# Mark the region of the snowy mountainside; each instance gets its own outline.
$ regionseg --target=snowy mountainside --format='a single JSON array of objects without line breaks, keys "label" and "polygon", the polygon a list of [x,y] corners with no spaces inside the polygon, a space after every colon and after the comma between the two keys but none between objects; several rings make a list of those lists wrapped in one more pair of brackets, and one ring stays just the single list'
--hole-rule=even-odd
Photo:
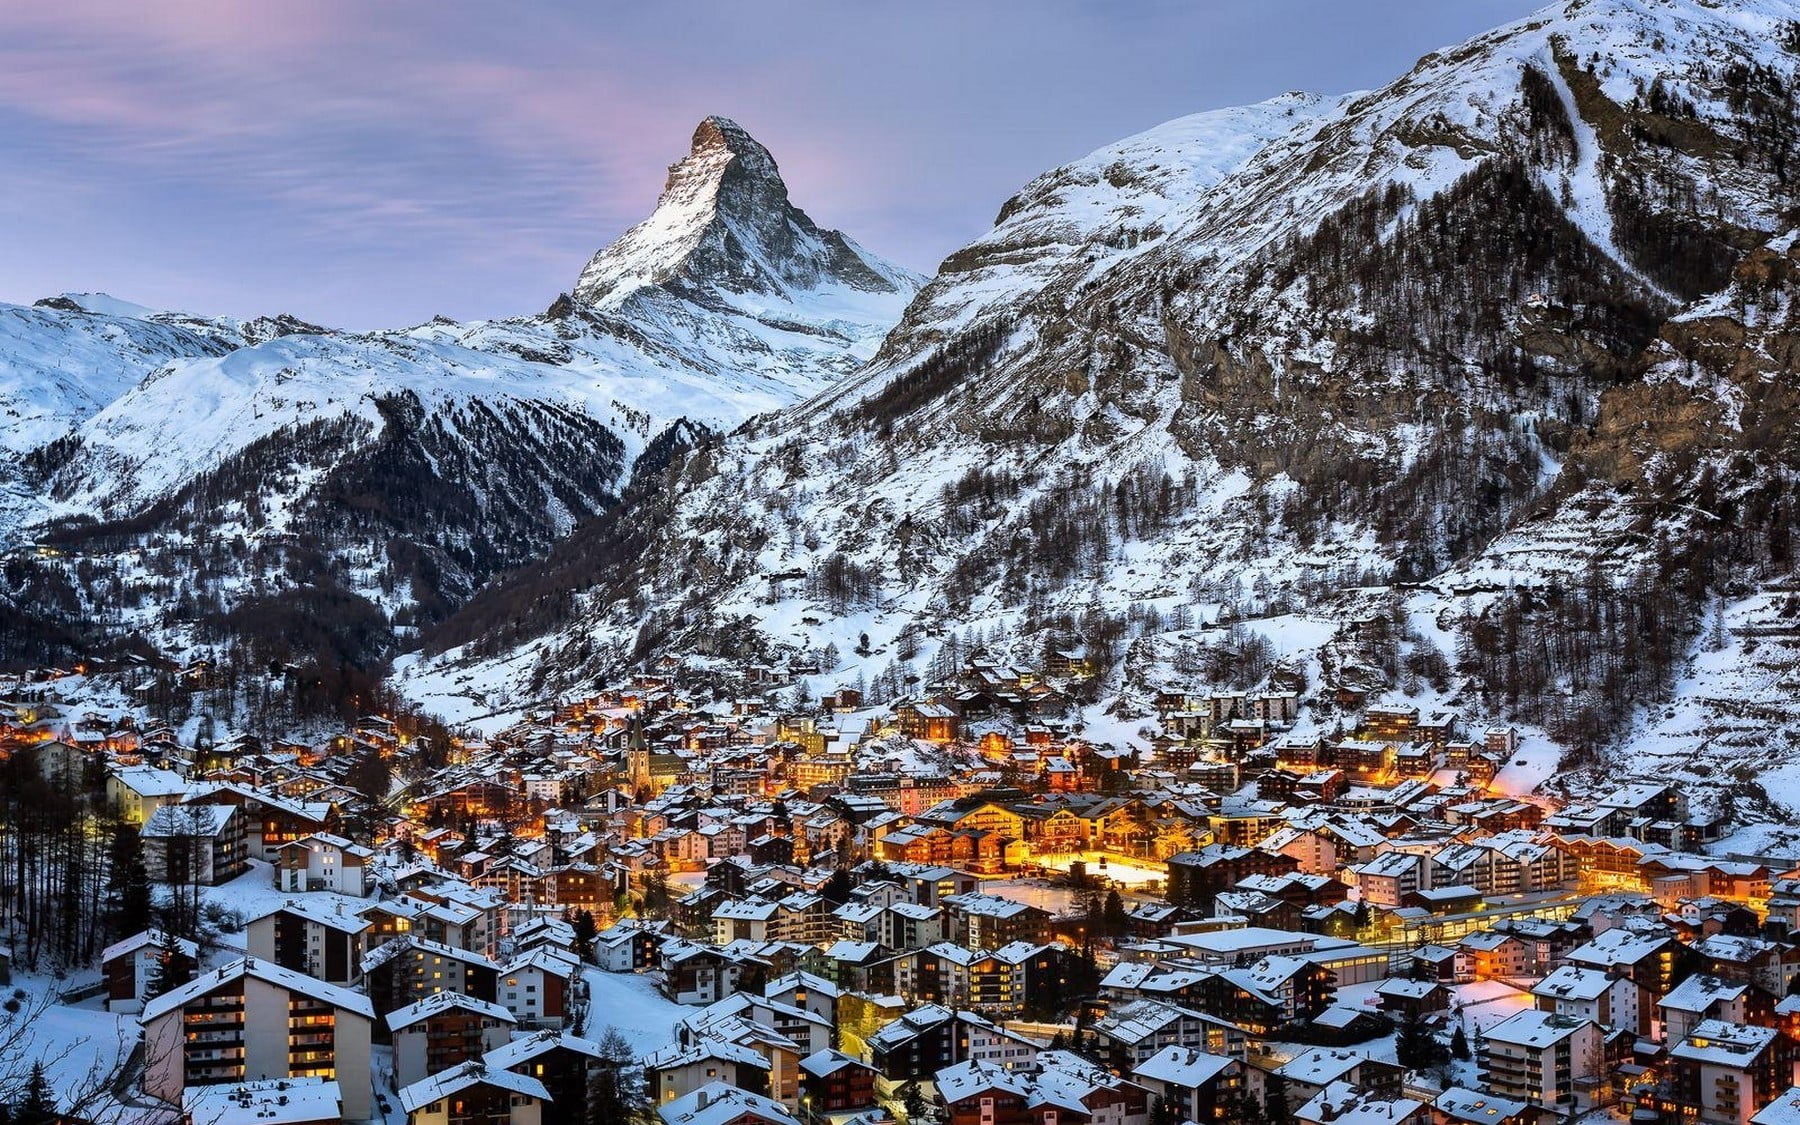
[{"label": "snowy mountainside", "polygon": [[582,272],[573,294],[577,301],[603,308],[619,307],[644,290],[678,288],[724,303],[739,300],[746,311],[767,307],[773,299],[796,300],[820,290],[845,290],[906,298],[918,282],[910,273],[867,253],[839,232],[820,228],[791,202],[772,154],[735,122],[714,115],[698,125],[687,157],[673,165],[654,214],[595,255]]},{"label": "snowy mountainside", "polygon": [[[654,494],[585,528],[547,563],[483,593],[435,634],[405,680],[451,706],[563,689],[645,653],[680,647],[729,654],[836,649],[845,663],[818,684],[916,673],[954,635],[1015,647],[1078,642],[1148,668],[1210,621],[1291,622],[1296,611],[1340,623],[1291,655],[1338,676],[1340,642],[1367,608],[1358,590],[1387,586],[1383,606],[1412,605],[1404,587],[1468,564],[1538,509],[1613,393],[1636,386],[1662,323],[1729,282],[1735,262],[1784,226],[1792,210],[1800,6],[1788,0],[1571,0],[1427,58],[1385,88],[1340,99],[1300,96],[1171,123],[1038,178],[1003,208],[994,231],[948,259],[868,365],[796,409],[689,453]],[[1401,653],[1435,668],[1461,632],[1420,617]],[[1444,700],[1478,698],[1496,717],[1520,706],[1487,692],[1478,661],[1444,679]],[[1591,749],[1611,735],[1569,722],[1558,733]],[[1358,670],[1394,682],[1394,651]]]},{"label": "snowy mountainside", "polygon": [[177,358],[216,356],[229,347],[187,329],[136,316],[84,310],[71,298],[54,298],[37,306],[0,305],[0,445],[16,456],[62,436],[113,401],[152,371]]},{"label": "snowy mountainside", "polygon": [[[440,619],[493,575],[540,558],[560,537],[613,504],[638,472],[653,473],[682,445],[789,404],[870,357],[919,282],[793,210],[768,153],[734,125],[733,150],[762,152],[755,189],[787,206],[788,234],[756,243],[738,226],[726,248],[752,258],[763,272],[744,275],[722,255],[684,251],[604,304],[561,298],[543,315],[461,324],[439,319],[406,331],[338,332],[287,317],[212,320],[150,309],[101,294],[69,294],[44,309],[0,310],[20,327],[0,337],[0,372],[42,416],[7,432],[27,456],[0,520],[0,543],[42,542],[55,550],[14,552],[0,602],[21,640],[12,658],[48,659],[105,638],[139,638],[176,652],[229,643],[246,623],[243,607],[331,592],[323,602],[297,611],[307,630],[354,633],[337,655],[374,668],[420,623]],[[717,226],[741,209],[734,175],[682,195],[680,208]],[[710,144],[720,128],[708,119],[695,144]],[[654,251],[638,244],[633,262],[651,263]],[[645,227],[665,220],[667,198]]]},{"label": "snowy mountainside", "polygon": [[[1702,809],[1723,808],[1740,824],[1787,820],[1800,805],[1800,713],[1793,692],[1800,663],[1800,592],[1794,538],[1800,454],[1791,437],[1800,416],[1800,247],[1792,231],[1745,256],[1728,287],[1695,303],[1670,320],[1641,358],[1642,377],[1603,396],[1593,428],[1575,443],[1553,488],[1528,518],[1409,600],[1413,617],[1456,626],[1480,643],[1460,661],[1495,704],[1512,697],[1572,749],[1570,787],[1599,787],[1618,774],[1680,779]],[[1616,743],[1600,717],[1616,711],[1634,720]]]}]

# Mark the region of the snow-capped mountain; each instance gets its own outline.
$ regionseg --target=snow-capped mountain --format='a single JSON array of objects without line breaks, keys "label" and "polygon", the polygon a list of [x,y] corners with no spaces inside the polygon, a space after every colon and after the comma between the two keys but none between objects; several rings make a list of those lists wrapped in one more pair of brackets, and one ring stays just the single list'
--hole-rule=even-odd
[{"label": "snow-capped mountain", "polygon": [[773,156],[737,123],[717,116],[704,119],[694,134],[689,156],[673,165],[654,215],[596,254],[581,273],[574,292],[575,299],[602,308],[618,308],[646,290],[671,288],[704,294],[755,315],[776,298],[808,303],[821,292],[834,290],[887,297],[908,295],[918,280],[908,273],[867,253],[838,231],[821,229],[791,203]]},{"label": "snow-capped mountain", "polygon": [[[994,231],[948,258],[868,365],[796,408],[689,456],[670,489],[587,527],[540,568],[482,594],[432,639],[434,657],[406,671],[413,691],[448,706],[492,683],[518,694],[573,684],[591,671],[658,647],[858,653],[834,676],[903,679],[951,631],[1022,646],[1063,639],[1144,669],[1210,639],[1197,625],[1224,616],[1263,622],[1277,648],[1319,675],[1365,674],[1390,685],[1403,658],[1458,644],[1475,625],[1420,615],[1385,660],[1364,661],[1332,640],[1351,617],[1407,612],[1401,582],[1454,581],[1540,506],[1619,390],[1640,384],[1661,324],[1728,284],[1739,259],[1793,223],[1800,5],[1788,0],[1571,0],[1432,56],[1381,90],[1333,99],[1300,95],[1172,122],[1041,176],[1003,206]],[[1474,660],[1443,692],[1481,691],[1488,673]],[[1686,604],[1670,608],[1668,640],[1679,650]],[[1496,715],[1521,712],[1520,700],[1483,696]]]},{"label": "snow-capped mountain", "polygon": [[[367,333],[333,331],[283,316],[237,322],[156,311],[101,294],[72,294],[27,308],[0,305],[0,406],[15,420],[0,428],[19,461],[0,509],[0,544],[53,543],[62,554],[24,553],[9,576],[11,612],[30,622],[78,623],[98,637],[129,631],[175,647],[230,637],[215,624],[245,600],[321,583],[368,604],[381,622],[357,659],[384,653],[386,631],[441,617],[493,574],[538,558],[560,537],[613,504],[637,471],[655,473],[673,447],[799,400],[870,357],[921,281],[815,225],[791,204],[772,157],[736,124],[709,117],[652,216],[594,259],[576,289],[538,316]],[[689,240],[655,241],[647,232],[676,230]],[[196,590],[167,576],[191,567]],[[44,589],[60,591],[46,615]]]}]

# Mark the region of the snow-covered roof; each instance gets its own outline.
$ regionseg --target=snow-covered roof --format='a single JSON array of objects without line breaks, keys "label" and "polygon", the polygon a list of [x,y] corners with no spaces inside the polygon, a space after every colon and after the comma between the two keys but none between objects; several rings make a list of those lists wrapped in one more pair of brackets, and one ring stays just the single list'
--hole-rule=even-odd
[{"label": "snow-covered roof", "polygon": [[1593,1026],[1593,1021],[1584,1018],[1563,1016],[1534,1009],[1526,1009],[1491,1027],[1484,1034],[1488,1041],[1533,1048],[1540,1048],[1551,1045],[1571,1036],[1585,1026]]},{"label": "snow-covered roof", "polygon": [[147,1022],[213,991],[221,986],[249,976],[333,1006],[349,1013],[373,1020],[374,1012],[370,999],[364,994],[324,982],[265,960],[242,958],[200,975],[197,979],[147,1002],[139,1020]]},{"label": "snow-covered roof", "polygon": [[600,1058],[600,1046],[594,1041],[574,1035],[564,1030],[550,1029],[515,1038],[509,1042],[485,1053],[483,1060],[490,1068],[507,1069],[526,1063],[542,1054],[558,1049],[568,1050],[590,1058]]},{"label": "snow-covered roof", "polygon": [[[160,946],[165,939],[163,932],[152,929],[125,938],[107,947],[102,951],[100,959],[103,964],[146,947]],[[197,944],[191,940],[176,938],[176,946],[184,955],[197,961],[199,956],[199,949]],[[5,950],[5,946],[0,946],[0,953]]]},{"label": "snow-covered roof", "polygon": [[229,1084],[188,1086],[181,1095],[184,1120],[217,1125],[284,1125],[339,1119],[341,1115],[341,1091],[338,1082],[316,1077],[265,1079]]},{"label": "snow-covered roof", "polygon": [[733,1087],[721,1082],[713,1082],[659,1107],[657,1113],[665,1125],[725,1125],[747,1114],[778,1125],[800,1125],[798,1119],[780,1103],[769,1098]]},{"label": "snow-covered roof", "polygon": [[421,1021],[452,1011],[467,1011],[508,1024],[517,1023],[511,1011],[497,1004],[452,991],[443,991],[426,996],[420,1000],[389,1013],[386,1018],[390,1030],[399,1031],[404,1030]]},{"label": "snow-covered roof", "polygon": [[353,934],[367,930],[372,924],[369,920],[355,913],[345,911],[341,900],[333,899],[328,903],[322,896],[302,895],[286,899],[281,903],[270,907],[252,919],[253,923],[278,913],[287,913],[326,927]]},{"label": "snow-covered roof", "polygon": [[1731,1002],[1750,990],[1747,984],[1725,981],[1709,975],[1696,973],[1688,977],[1664,996],[1658,1003],[1660,1007],[1668,1010],[1699,1013],[1707,1010],[1714,1004]]},{"label": "snow-covered roof", "polygon": [[549,1101],[551,1096],[543,1083],[536,1078],[489,1066],[480,1061],[471,1061],[404,1087],[398,1094],[402,1110],[410,1114],[425,1106],[477,1085],[488,1085],[514,1094]]},{"label": "snow-covered roof", "polygon": [[1669,1050],[1672,1058],[1727,1067],[1744,1067],[1749,1065],[1780,1035],[1779,1028],[1745,1025],[1719,1020],[1705,1020],[1693,1028],[1686,1039]]},{"label": "snow-covered roof", "polygon": [[1751,1125],[1800,1125],[1800,1086],[1790,1086],[1787,1090],[1773,1099],[1750,1118]]},{"label": "snow-covered roof", "polygon": [[1534,995],[1553,999],[1591,1001],[1603,996],[1612,986],[1613,980],[1607,973],[1600,970],[1573,965],[1563,965],[1541,980],[1530,990]]},{"label": "snow-covered roof", "polygon": [[1235,1063],[1232,1059],[1187,1047],[1172,1045],[1160,1051],[1134,1069],[1133,1074],[1143,1078],[1160,1081],[1182,1088],[1197,1088],[1209,1082]]},{"label": "snow-covered roof", "polygon": [[1499,1097],[1490,1093],[1452,1086],[1440,1095],[1433,1104],[1439,1113],[1453,1120],[1484,1125],[1491,1121],[1508,1119],[1524,1113],[1529,1107],[1528,1103]]}]

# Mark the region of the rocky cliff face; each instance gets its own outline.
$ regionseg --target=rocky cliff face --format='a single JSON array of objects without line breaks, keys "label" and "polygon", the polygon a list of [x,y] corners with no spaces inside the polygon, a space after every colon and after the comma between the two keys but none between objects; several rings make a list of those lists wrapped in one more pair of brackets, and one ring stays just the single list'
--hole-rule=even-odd
[{"label": "rocky cliff face", "polygon": [[644,288],[664,287],[721,297],[750,294],[793,295],[832,285],[872,293],[903,294],[915,287],[905,272],[864,253],[839,232],[821,229],[791,201],[772,154],[735,122],[717,116],[705,119],[696,129],[689,154],[673,165],[656,209],[650,218],[595,255],[582,272],[574,291],[575,300],[602,308],[617,306]]}]

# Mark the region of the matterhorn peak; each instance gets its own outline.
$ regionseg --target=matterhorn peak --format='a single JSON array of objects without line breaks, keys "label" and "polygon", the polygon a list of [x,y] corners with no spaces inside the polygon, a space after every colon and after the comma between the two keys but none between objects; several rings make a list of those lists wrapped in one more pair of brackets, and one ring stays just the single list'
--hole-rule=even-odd
[{"label": "matterhorn peak", "polygon": [[575,301],[598,307],[617,306],[637,291],[651,287],[706,291],[718,298],[747,293],[783,296],[835,283],[861,290],[891,293],[910,283],[906,273],[858,249],[839,232],[822,229],[789,201],[788,190],[773,156],[738,123],[722,116],[707,116],[695,129],[688,154],[672,165],[654,213],[595,256],[583,271],[573,293]]}]

